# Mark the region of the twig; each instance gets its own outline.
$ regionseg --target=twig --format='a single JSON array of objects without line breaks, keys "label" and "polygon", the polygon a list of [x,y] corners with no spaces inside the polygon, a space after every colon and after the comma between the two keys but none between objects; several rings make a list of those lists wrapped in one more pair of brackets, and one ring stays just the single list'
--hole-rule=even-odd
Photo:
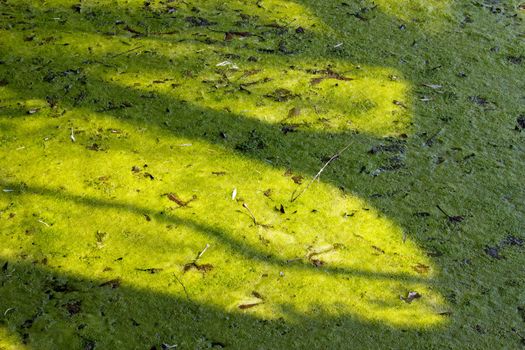
[{"label": "twig", "polygon": [[210,246],[211,245],[207,244],[206,245],[202,251],[198,253],[197,257],[195,258],[193,262],[196,263],[202,256]]},{"label": "twig", "polygon": [[455,223],[459,223],[463,221],[464,219],[464,217],[462,216],[452,216],[448,214],[438,205],[435,206],[446,216],[449,221],[450,222]]},{"label": "twig", "polygon": [[349,144],[339,151],[328,160],[314,177],[308,184],[298,195],[294,196],[295,192],[292,195],[291,202],[293,202],[299,198],[311,185],[321,174],[328,165],[333,161],[340,157],[340,156],[345,150],[349,148],[351,144]]},{"label": "twig", "polygon": [[254,215],[246,203],[243,203],[242,206],[247,210],[251,217],[255,225],[259,225],[258,224]]},{"label": "twig", "polygon": [[203,255],[210,246],[211,245],[207,244],[206,245],[203,250],[199,252],[193,261],[184,265],[183,270],[184,273],[188,271],[193,268],[194,268],[204,273],[209,271],[209,270],[213,269],[213,265],[209,264],[198,265],[197,263],[198,261]]},{"label": "twig", "polygon": [[127,53],[137,50],[143,47],[144,47],[144,45],[140,45],[136,47],[120,53],[116,54],[110,57],[113,58],[114,58]]},{"label": "twig", "polygon": [[4,316],[5,316],[11,311],[13,311],[17,309],[13,307],[11,307],[7,309],[4,311]]},{"label": "twig", "polygon": [[38,222],[48,227],[50,227],[50,225],[42,220],[39,219]]},{"label": "twig", "polygon": [[336,250],[340,247],[340,244],[336,243],[336,244],[321,249],[316,251],[314,250],[310,251],[306,254],[306,258],[311,261],[314,256],[323,254]]},{"label": "twig", "polygon": [[174,276],[177,281],[182,287],[186,296],[187,299],[190,300],[190,298],[185,286],[182,282],[177,276],[175,273]]},{"label": "twig", "polygon": [[444,211],[439,205],[436,205],[436,206],[438,209],[439,210],[448,218],[452,217]]}]

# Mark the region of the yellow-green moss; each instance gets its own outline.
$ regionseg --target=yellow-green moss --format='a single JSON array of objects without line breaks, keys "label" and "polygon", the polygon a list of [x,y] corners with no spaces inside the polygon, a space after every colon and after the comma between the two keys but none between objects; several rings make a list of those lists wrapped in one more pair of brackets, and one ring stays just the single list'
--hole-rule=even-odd
[{"label": "yellow-green moss", "polygon": [[[483,348],[495,343],[507,348],[517,347],[523,338],[523,263],[524,137],[517,119],[523,114],[524,63],[523,12],[515,1],[461,3],[449,1],[230,1],[5,1],[0,2],[0,265],[0,349],[112,348],[160,348],[175,344],[182,349],[221,347],[240,349],[331,348]],[[331,156],[348,147],[310,186],[311,180]],[[190,263],[209,244],[195,266]],[[417,292],[420,298],[406,299],[410,292]],[[310,185],[296,201],[290,200]]]}]

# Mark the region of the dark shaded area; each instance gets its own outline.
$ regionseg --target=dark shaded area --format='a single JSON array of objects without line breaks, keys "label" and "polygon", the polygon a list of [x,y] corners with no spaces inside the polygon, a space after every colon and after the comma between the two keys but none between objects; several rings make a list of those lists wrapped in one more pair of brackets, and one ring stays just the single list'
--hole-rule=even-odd
[{"label": "dark shaded area", "polygon": [[[289,310],[294,322],[287,322],[282,319],[264,320],[242,312],[228,312],[206,305],[187,299],[170,296],[169,292],[178,291],[181,287],[174,282],[166,290],[164,294],[135,288],[122,284],[116,286],[100,280],[89,280],[62,273],[58,267],[49,268],[32,262],[11,263],[7,272],[0,274],[0,291],[3,297],[1,304],[13,308],[0,320],[0,326],[15,327],[20,340],[32,348],[39,349],[42,340],[33,334],[32,330],[46,329],[45,340],[53,340],[54,348],[74,348],[78,349],[120,347],[147,349],[154,348],[161,349],[163,344],[178,344],[178,348],[212,347],[216,345],[231,349],[280,348],[308,348],[330,343],[330,339],[348,339],[346,344],[331,344],[331,348],[343,349],[365,343],[370,343],[385,348],[401,333],[407,335],[418,335],[418,330],[399,330],[365,321],[367,331],[363,333],[363,321],[351,316],[337,317],[320,314],[314,317]],[[107,332],[95,333],[98,327],[92,328],[93,324],[107,324]],[[125,339],[116,339],[113,334],[129,334]],[[66,342],[59,334],[75,335]],[[183,343],[180,339],[187,339],[188,335],[192,339],[192,343]],[[77,339],[78,343],[68,343],[72,339]],[[22,319],[27,314],[33,315],[28,319]],[[217,329],[217,323],[224,325]],[[84,299],[81,304],[78,298]]]}]

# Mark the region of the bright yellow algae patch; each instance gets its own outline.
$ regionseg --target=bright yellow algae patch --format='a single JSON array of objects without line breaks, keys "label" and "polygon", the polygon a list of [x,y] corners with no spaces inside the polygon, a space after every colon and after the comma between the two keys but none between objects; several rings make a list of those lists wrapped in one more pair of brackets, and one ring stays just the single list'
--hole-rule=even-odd
[{"label": "bright yellow algae patch", "polygon": [[[482,42],[469,40],[468,29],[481,34],[484,20],[499,34],[512,16],[489,22],[493,14],[469,4],[453,4],[458,18],[451,17],[449,2],[373,2],[269,1],[106,2],[86,1],[15,2],[3,2],[0,46],[0,231],[4,238],[1,253],[0,339],[0,346],[42,348],[127,348],[140,344],[146,348],[177,344],[179,348],[245,348],[255,342],[263,348],[345,347],[349,342],[372,348],[403,344],[407,347],[460,347],[468,342],[479,348],[506,333],[506,345],[517,342],[520,279],[509,274],[520,247],[506,247],[502,235],[518,233],[520,192],[513,189],[522,173],[518,153],[521,149],[515,124],[518,96],[509,90],[501,101],[493,86],[512,86],[520,72],[519,44],[487,41],[500,35],[480,35]],[[332,155],[349,144],[348,148],[297,201],[289,200],[308,183]],[[500,247],[508,259],[494,260],[486,252],[486,246]],[[455,224],[434,208],[438,204],[464,221]],[[486,80],[487,66],[496,71],[497,82]],[[502,316],[490,316],[486,302]],[[506,131],[491,134],[501,123]],[[209,245],[195,265],[190,263]],[[410,292],[422,296],[408,302]],[[479,194],[479,184],[491,188]]]},{"label": "bright yellow algae patch", "polygon": [[[166,277],[174,273],[182,277],[193,300],[232,312],[250,296],[253,289],[265,296],[265,304],[248,311],[263,318],[291,318],[296,313],[357,314],[360,318],[408,327],[428,326],[443,321],[437,314],[445,307],[439,295],[426,286],[434,272],[430,262],[410,240],[403,243],[403,231],[364,202],[351,195],[344,196],[329,185],[315,184],[294,204],[289,203],[290,194],[298,187],[284,171],[232,155],[205,143],[164,136],[160,144],[149,130],[135,135],[128,125],[94,116],[83,122],[75,121],[76,143],[68,139],[69,129],[61,129],[47,141],[43,159],[34,148],[23,161],[16,152],[6,157],[7,165],[17,160],[25,170],[32,166],[47,169],[37,179],[25,178],[23,174],[12,175],[4,187],[15,191],[19,204],[13,210],[33,213],[33,219],[24,221],[28,236],[27,243],[17,241],[22,250],[34,250],[31,260],[47,257],[49,266],[61,265],[63,273],[101,280],[117,276],[134,288],[166,292],[165,280],[157,282],[136,269],[159,268]],[[181,267],[192,260],[207,242],[211,247],[201,261],[216,267],[205,277],[194,270],[182,275]],[[102,136],[97,139],[102,150],[107,147],[108,151],[93,152],[91,157],[77,158],[95,135],[83,132],[92,123]],[[164,195],[173,191],[184,200],[196,196],[189,208],[180,208]],[[399,299],[414,290],[426,296],[409,305]],[[134,145],[147,155],[147,159],[128,151],[125,145]],[[255,225],[241,203],[247,203],[261,225]],[[169,292],[180,298],[184,297],[177,285],[170,282]],[[418,263],[428,267],[427,273],[419,274],[413,269]],[[280,202],[285,206],[285,215],[276,210]],[[33,117],[26,117],[27,126],[37,122]],[[233,188],[237,189],[237,200],[230,200]],[[14,216],[10,228],[22,224]],[[63,155],[63,146],[72,150],[68,155]],[[134,174],[130,165],[136,165],[140,170]],[[263,194],[269,187],[273,193],[268,197]],[[309,260],[308,253],[322,252]],[[154,182],[146,177],[146,173],[156,176]],[[122,257],[122,265],[110,261]],[[213,175],[213,171],[227,173],[221,176]],[[114,136],[108,130],[120,130]],[[324,266],[315,267],[317,259]],[[80,177],[88,179],[78,184]],[[64,235],[75,238],[64,240]]]},{"label": "bright yellow algae patch", "polygon": [[[364,132],[377,136],[389,136],[409,133],[411,121],[410,114],[410,105],[406,83],[400,80],[396,71],[343,64],[326,62],[319,62],[315,66],[299,61],[296,66],[289,68],[275,68],[278,64],[254,70],[248,68],[236,69],[217,67],[196,77],[191,82],[183,78],[166,78],[166,82],[158,88],[151,84],[161,75],[168,77],[176,76],[173,71],[156,71],[120,74],[104,78],[109,82],[144,91],[159,91],[178,100],[189,101],[197,107],[209,109],[213,111],[226,111],[245,118],[253,118],[269,124],[285,123],[297,127],[307,127],[314,130],[337,131],[352,131]],[[225,61],[230,67],[234,62]]]}]

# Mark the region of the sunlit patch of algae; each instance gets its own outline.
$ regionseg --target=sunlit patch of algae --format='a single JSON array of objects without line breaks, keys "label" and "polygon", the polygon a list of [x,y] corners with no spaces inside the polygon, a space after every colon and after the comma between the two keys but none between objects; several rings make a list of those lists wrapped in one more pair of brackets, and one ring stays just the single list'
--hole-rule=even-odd
[{"label": "sunlit patch of algae", "polygon": [[523,13],[516,2],[457,4],[449,2],[397,2],[382,0],[335,3],[316,1],[117,1],[5,1],[1,3],[0,68],[0,265],[0,349],[101,348],[199,348],[221,347],[243,349],[298,348],[482,348],[495,343],[514,348],[523,340],[522,243],[525,192],[522,185],[525,117],[523,107]]}]

